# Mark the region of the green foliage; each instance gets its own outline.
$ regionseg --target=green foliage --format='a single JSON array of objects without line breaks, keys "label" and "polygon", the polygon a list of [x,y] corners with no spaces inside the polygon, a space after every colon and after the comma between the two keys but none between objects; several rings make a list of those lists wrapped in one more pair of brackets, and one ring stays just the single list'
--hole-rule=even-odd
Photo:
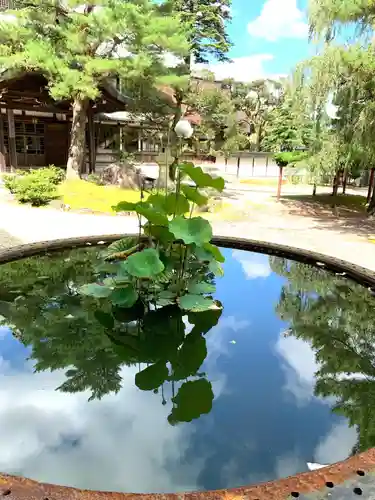
[{"label": "green foliage", "polygon": [[[216,290],[213,281],[214,275],[222,275],[222,267],[218,264],[224,262],[224,258],[219,249],[210,243],[212,236],[212,227],[208,221],[200,217],[192,217],[194,202],[202,203],[207,201],[207,197],[200,193],[199,188],[212,188],[220,191],[224,189],[224,179],[212,177],[190,163],[186,163],[176,166],[177,175],[175,192],[155,193],[150,195],[147,200],[136,203],[120,202],[114,209],[120,211],[132,211],[137,214],[141,228],[144,219],[143,229],[147,238],[124,238],[110,245],[102,254],[104,261],[97,269],[101,272],[107,272],[106,278],[98,280],[96,286],[89,284],[80,289],[81,293],[97,298],[101,295],[118,307],[131,309],[139,300],[148,307],[155,308],[174,305],[185,311],[201,311],[219,308],[210,295]],[[181,184],[182,176],[188,176],[196,184],[195,188]]]},{"label": "green foliage", "polygon": [[165,267],[161,260],[160,260],[158,252],[153,248],[148,248],[129,256],[124,264],[124,268],[126,272],[135,277],[142,278],[150,278],[155,276],[159,274],[163,271]]},{"label": "green foliage", "polygon": [[43,0],[38,3],[38,9],[30,8],[28,2],[20,2],[19,8],[11,13],[18,19],[13,23],[1,23],[0,32],[1,47],[0,56],[1,66],[7,68],[35,70],[43,73],[49,79],[49,90],[55,99],[95,99],[100,93],[99,87],[107,78],[122,74],[126,80],[146,73],[148,77],[167,74],[169,70],[161,63],[161,56],[165,50],[179,56],[186,54],[187,48],[184,26],[176,16],[168,15],[157,3],[147,0],[143,1],[99,0],[78,12],[74,4],[56,6],[53,0]]},{"label": "green foliage", "polygon": [[265,135],[267,131],[267,125],[274,109],[279,105],[282,87],[281,83],[276,81],[262,79],[249,84],[237,83],[232,81],[228,82],[231,89],[231,97],[234,107],[238,114],[237,119],[241,120],[243,129],[248,133],[250,142],[248,146],[252,146],[256,151],[267,150],[266,146],[264,143]]},{"label": "green foliage", "polygon": [[274,155],[274,158],[278,166],[284,167],[288,165],[294,165],[294,164],[307,158],[308,157],[308,153],[299,151],[293,151],[289,152],[284,152],[278,153]]},{"label": "green foliage", "polygon": [[190,28],[188,35],[189,51],[194,57],[195,62],[200,63],[208,63],[213,57],[219,61],[223,61],[227,60],[227,53],[231,46],[228,36],[226,32],[226,27],[231,18],[230,12],[231,0],[219,0],[215,2],[187,2],[184,0],[166,0],[165,7],[171,12],[179,12],[182,22]]},{"label": "green foliage", "polygon": [[2,177],[4,187],[10,191],[10,193],[14,194],[16,190],[16,186],[18,185],[18,180],[16,174],[4,174]]},{"label": "green foliage", "polygon": [[65,179],[65,172],[60,168],[52,165],[48,167],[35,169],[14,174],[4,175],[4,186],[14,194],[17,200],[22,203],[30,203],[34,206],[44,205],[58,197],[56,186]]},{"label": "green foliage", "polygon": [[204,173],[201,167],[196,167],[191,163],[185,163],[179,166],[179,168],[183,173],[189,176],[191,180],[195,183],[198,188],[205,188],[210,187],[218,191],[222,192],[225,186],[225,182],[223,178],[219,177],[213,177],[206,173]]},{"label": "green foliage", "polygon": [[16,183],[13,188],[13,192],[17,200],[22,203],[30,203],[34,206],[39,206],[44,205],[54,199],[58,198],[58,194],[55,183],[51,179],[49,175],[43,175],[43,169],[39,169],[37,170],[33,170],[24,176],[18,177]]},{"label": "green foliage", "polygon": [[182,240],[186,244],[190,244],[194,243],[199,246],[210,241],[212,237],[212,229],[209,222],[201,217],[196,217],[189,219],[180,216],[175,218],[170,222],[169,227],[170,232],[173,234],[176,240]]},{"label": "green foliage", "polygon": [[91,173],[87,177],[87,181],[95,184],[100,186],[105,185],[104,180],[103,182],[101,178],[99,175]]}]

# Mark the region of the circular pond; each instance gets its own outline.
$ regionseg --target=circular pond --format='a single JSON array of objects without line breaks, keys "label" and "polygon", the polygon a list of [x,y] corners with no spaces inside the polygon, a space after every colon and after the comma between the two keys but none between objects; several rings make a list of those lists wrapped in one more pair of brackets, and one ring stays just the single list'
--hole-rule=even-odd
[{"label": "circular pond", "polygon": [[142,328],[120,308],[114,309],[112,321],[105,315],[106,301],[78,294],[79,287],[97,279],[97,247],[60,251],[0,264],[0,471],[57,484],[100,490],[131,492],[171,492],[230,488],[283,477],[308,470],[308,463],[330,464],[375,445],[375,364],[374,298],[369,290],[339,274],[281,257],[225,248],[224,277],[216,278],[216,298],[223,306],[221,311],[186,315],[172,306],[150,311],[142,321]]}]

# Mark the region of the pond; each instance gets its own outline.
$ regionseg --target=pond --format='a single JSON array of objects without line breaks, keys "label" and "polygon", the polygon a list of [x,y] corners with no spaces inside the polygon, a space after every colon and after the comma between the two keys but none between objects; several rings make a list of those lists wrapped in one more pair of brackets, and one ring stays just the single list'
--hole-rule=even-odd
[{"label": "pond", "polygon": [[[184,317],[172,307],[167,307],[162,315],[151,311],[142,331],[134,320],[124,331],[122,310],[115,311],[115,325],[102,320],[98,300],[77,294],[78,286],[94,280],[97,250],[93,247],[62,251],[0,265],[0,471],[53,483],[91,489],[130,492],[172,492],[235,487],[283,477],[308,470],[307,462],[329,464],[375,445],[375,437],[374,298],[366,288],[327,270],[287,259],[239,250],[225,249],[224,277],[216,279],[216,297],[224,306],[220,314]],[[165,360],[172,360],[171,376],[164,374]]]}]

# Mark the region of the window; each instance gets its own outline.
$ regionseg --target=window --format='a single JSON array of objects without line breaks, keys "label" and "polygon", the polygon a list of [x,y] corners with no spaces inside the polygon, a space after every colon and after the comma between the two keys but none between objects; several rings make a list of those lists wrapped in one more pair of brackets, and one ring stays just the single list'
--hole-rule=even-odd
[{"label": "window", "polygon": [[10,0],[0,0],[0,10],[4,10],[11,9],[12,7],[12,1]]},{"label": "window", "polygon": [[[42,155],[45,153],[44,135],[44,123],[23,122],[15,120],[15,130],[16,136],[15,140],[16,144],[16,152],[21,154]],[[4,141],[6,149],[9,151],[8,127],[8,123],[4,120]]]}]

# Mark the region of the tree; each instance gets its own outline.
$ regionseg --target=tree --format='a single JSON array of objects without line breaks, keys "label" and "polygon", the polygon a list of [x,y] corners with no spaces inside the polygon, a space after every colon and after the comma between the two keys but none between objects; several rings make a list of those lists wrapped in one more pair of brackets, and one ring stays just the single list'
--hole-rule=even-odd
[{"label": "tree", "polygon": [[192,81],[186,98],[187,106],[187,113],[197,113],[200,118],[200,122],[195,131],[195,138],[199,143],[200,148],[204,147],[206,154],[214,154],[219,151],[228,156],[233,152],[238,150],[241,146],[246,144],[247,138],[243,132],[237,118],[236,108],[229,92],[223,89],[211,84],[209,79]]},{"label": "tree", "polygon": [[[375,64],[375,53],[372,39],[369,35],[373,29],[374,10],[373,3],[369,0],[358,2],[326,0],[315,0],[310,3],[309,14],[310,32],[318,41],[324,41],[324,49],[321,54],[310,60],[310,68],[315,86],[320,79],[320,86],[324,85],[326,98],[330,92],[338,106],[338,122],[333,123],[341,142],[340,164],[336,170],[337,174],[342,167],[344,171],[344,179],[350,170],[372,170],[374,159],[374,149],[373,142],[375,109],[373,105],[374,92],[373,75]],[[372,191],[373,174],[371,176],[368,197],[369,205],[367,210],[372,214],[375,210],[375,195]],[[357,36],[354,42],[352,37],[348,36],[345,45],[341,45],[344,35],[351,33],[355,29]],[[316,67],[322,70],[317,79]],[[335,182],[334,191],[336,191],[338,182]]]},{"label": "tree", "polygon": [[239,114],[239,119],[246,127],[249,135],[255,146],[255,151],[261,151],[262,146],[264,146],[263,141],[267,132],[267,125],[271,119],[272,112],[276,109],[279,103],[282,92],[282,83],[270,80],[259,80],[248,84],[231,82],[231,94],[235,107]]},{"label": "tree", "polygon": [[100,93],[99,87],[104,81],[120,76],[125,82],[141,77],[148,81],[157,81],[158,77],[168,76],[169,71],[163,63],[163,55],[167,51],[180,56],[186,55],[186,46],[184,26],[178,17],[166,14],[158,4],[149,0],[99,0],[84,6],[77,0],[59,3],[54,0],[42,0],[37,2],[21,1],[18,11],[14,11],[15,20],[0,23],[0,39],[1,43],[0,60],[1,66],[6,68],[39,71],[48,78],[50,95],[57,100],[68,99],[72,102],[72,121],[67,170],[67,177],[77,177],[80,172],[85,158],[85,136],[86,120],[90,102],[96,99]]},{"label": "tree", "polygon": [[186,24],[189,28],[188,40],[189,48],[189,56],[185,57],[185,62],[189,65],[191,60],[195,63],[208,63],[213,58],[220,61],[228,61],[227,54],[231,46],[230,40],[226,31],[226,25],[231,19],[230,9],[231,5],[231,0],[218,0],[214,2],[210,0],[167,0],[166,5],[170,12],[176,12],[180,14],[182,22]]},{"label": "tree", "polygon": [[183,23],[187,25],[189,29],[187,37],[188,53],[176,68],[177,73],[182,76],[188,76],[188,78],[173,85],[175,104],[175,110],[172,125],[172,144],[174,151],[174,164],[176,164],[179,154],[178,141],[174,131],[175,126],[185,113],[189,102],[189,94],[193,88],[191,78],[194,63],[208,63],[213,58],[220,61],[228,60],[227,54],[231,46],[227,32],[227,24],[231,18],[230,12],[231,0],[219,0],[215,2],[208,0],[202,0],[198,2],[194,0],[166,0],[164,8],[170,13],[178,13],[181,17]]}]

